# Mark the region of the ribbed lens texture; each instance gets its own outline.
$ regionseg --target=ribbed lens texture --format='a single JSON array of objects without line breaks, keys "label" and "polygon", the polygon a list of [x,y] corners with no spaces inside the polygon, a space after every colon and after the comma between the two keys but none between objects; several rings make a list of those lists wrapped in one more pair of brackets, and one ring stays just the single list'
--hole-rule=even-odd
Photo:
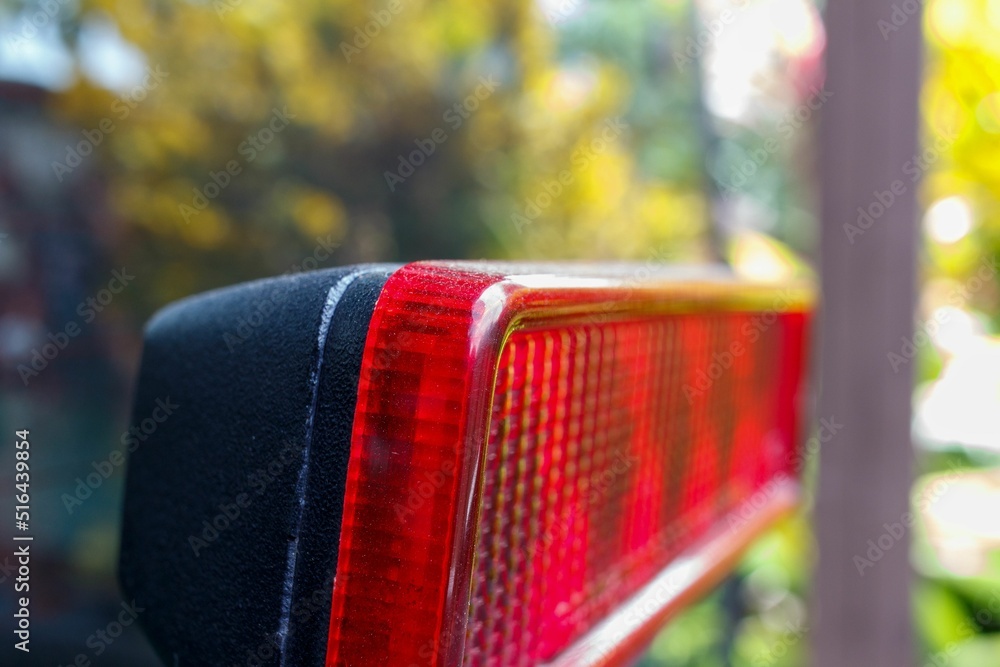
[{"label": "ribbed lens texture", "polygon": [[[809,292],[695,278],[675,283],[669,275],[636,289],[619,270],[579,267],[573,276],[553,273],[554,267],[488,267],[476,264],[413,263],[396,271],[385,284],[370,323],[362,362],[331,608],[327,666],[442,667],[464,665],[541,666],[554,658],[574,664],[599,637],[602,665],[625,665],[648,632],[665,619],[666,606],[611,637],[589,632],[614,612],[626,612],[634,595],[675,561],[677,555],[712,534],[696,551],[702,560],[731,558],[745,537],[736,527],[720,537],[737,537],[721,549],[707,549],[718,542],[728,512],[791,465]],[[575,643],[584,653],[563,653]]]},{"label": "ribbed lens texture", "polygon": [[774,477],[793,472],[794,406],[801,374],[800,337],[805,318],[799,313],[735,313],[662,316],[516,331],[503,347],[497,373],[484,472],[482,506],[464,663],[468,667],[526,667],[544,663],[578,639],[669,564],[672,559],[724,522],[725,515]]},{"label": "ribbed lens texture", "polygon": [[468,335],[471,319],[471,303],[488,283],[488,279],[471,277],[465,291],[451,285],[451,292],[442,293],[439,274],[403,269],[390,279],[371,321],[360,381],[348,478],[336,585],[332,605],[329,665],[396,665],[422,667],[437,664],[445,619],[441,616],[449,573],[450,541],[455,530],[455,492],[453,483],[460,470],[462,432],[468,392],[463,389],[468,370]]}]

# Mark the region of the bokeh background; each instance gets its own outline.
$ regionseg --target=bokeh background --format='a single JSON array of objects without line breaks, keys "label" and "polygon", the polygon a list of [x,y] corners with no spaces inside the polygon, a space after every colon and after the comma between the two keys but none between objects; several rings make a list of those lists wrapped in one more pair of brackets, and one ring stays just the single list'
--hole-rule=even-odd
[{"label": "bokeh background", "polygon": [[[0,433],[32,429],[35,641],[28,664],[69,665],[80,653],[103,665],[156,665],[134,626],[109,646],[89,639],[118,615],[115,568],[123,472],[119,465],[85,499],[77,487],[121,446],[144,322],[158,307],[196,292],[253,278],[356,262],[432,258],[632,259],[643,262],[728,261],[742,275],[772,278],[812,275],[817,251],[814,130],[825,100],[823,7],[808,0],[377,0],[3,0],[0,14]],[[899,30],[923,30],[927,41],[921,109],[926,152],[919,163],[923,234],[918,326],[928,343],[916,346],[915,443],[920,474],[913,489],[918,515],[912,561],[918,576],[913,607],[924,665],[989,666],[1000,656],[1000,615],[981,613],[1000,590],[1000,512],[1000,386],[1000,290],[994,258],[1000,239],[1000,0],[926,0],[923,18],[887,17],[886,40]],[[809,584],[814,554],[807,511],[779,526],[755,547],[730,582],[667,627],[644,660],[645,666],[790,666],[806,664]],[[13,465],[0,465],[0,516],[13,512]],[[0,567],[0,617],[14,613],[12,582]],[[0,440],[0,461],[13,460],[13,436]],[[0,536],[0,566],[11,557],[10,541]],[[566,172],[569,185],[552,186]]]}]

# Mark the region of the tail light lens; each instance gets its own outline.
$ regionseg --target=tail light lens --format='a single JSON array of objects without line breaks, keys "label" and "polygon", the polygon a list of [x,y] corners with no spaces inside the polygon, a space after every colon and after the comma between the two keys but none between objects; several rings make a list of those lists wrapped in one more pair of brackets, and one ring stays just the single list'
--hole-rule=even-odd
[{"label": "tail light lens", "polygon": [[[187,299],[163,310],[148,324],[135,401],[122,532],[120,578],[125,597],[145,610],[139,621],[165,664],[196,665],[454,667],[622,665],[642,649],[665,619],[725,573],[743,547],[795,499],[795,436],[810,293],[802,287],[777,288],[741,283],[725,273],[618,266],[419,263],[346,267],[249,283]],[[177,406],[150,430],[147,426],[165,405]]]},{"label": "tail light lens", "polygon": [[[777,288],[743,284],[718,274],[649,271],[635,266],[604,269],[418,262],[399,269],[388,279],[374,309],[362,358],[331,613],[326,665],[454,666],[613,665],[635,656],[666,617],[723,573],[747,542],[794,501],[797,421],[810,293],[801,287]],[[750,513],[739,511],[748,498],[759,498]]]}]

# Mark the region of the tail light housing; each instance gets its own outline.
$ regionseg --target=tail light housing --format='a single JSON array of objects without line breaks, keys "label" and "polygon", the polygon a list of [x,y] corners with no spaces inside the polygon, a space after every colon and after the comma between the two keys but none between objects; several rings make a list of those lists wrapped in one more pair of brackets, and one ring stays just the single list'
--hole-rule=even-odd
[{"label": "tail light housing", "polygon": [[[299,460],[298,486],[276,510],[288,514],[289,554],[305,539],[303,515],[320,525],[328,514],[338,533],[301,559],[290,558],[275,564],[286,575],[272,605],[285,610],[252,621],[284,630],[272,664],[505,667],[624,664],[642,650],[664,621],[722,577],[752,538],[794,504],[797,490],[796,445],[812,293],[806,286],[745,284],[722,270],[610,266],[423,262],[382,270],[377,296],[356,324],[354,358],[335,361],[358,370],[347,390],[353,419],[325,442],[311,441]],[[332,582],[315,615],[328,620],[322,633],[313,617],[295,637],[294,597],[304,580]],[[129,502],[139,508],[131,524],[127,507],[123,570],[152,538],[141,490],[129,487]],[[311,452],[337,450],[343,459],[321,499],[309,493],[309,478],[322,475]],[[191,654],[205,642],[179,631],[167,641]],[[130,578],[130,589],[143,591],[141,578]],[[320,502],[339,511],[310,512]],[[269,533],[257,536],[263,545],[276,539]]]}]

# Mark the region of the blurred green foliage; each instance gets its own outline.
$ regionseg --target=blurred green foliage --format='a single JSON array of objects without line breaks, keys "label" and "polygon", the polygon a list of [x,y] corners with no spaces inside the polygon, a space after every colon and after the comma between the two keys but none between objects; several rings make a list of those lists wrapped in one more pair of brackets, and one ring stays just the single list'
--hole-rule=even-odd
[{"label": "blurred green foliage", "polygon": [[[144,55],[149,66],[168,73],[161,84],[143,93],[123,120],[112,113],[119,95],[83,78],[57,97],[58,112],[75,125],[91,129],[110,116],[117,122],[102,151],[113,211],[131,229],[122,253],[153,272],[139,288],[146,303],[159,304],[208,287],[285,271],[310,254],[317,238],[331,238],[340,247],[331,263],[437,257],[633,258],[705,258],[705,205],[701,190],[701,156],[694,68],[678,69],[670,56],[690,20],[688,4],[677,0],[588,1],[584,18],[566,12],[583,4],[563,2],[546,14],[528,0],[486,4],[458,0],[338,1],[288,3],[233,0],[86,0],[67,32],[71,43],[87,25],[110,20]],[[275,111],[290,115],[291,123],[256,151],[253,137],[264,138]],[[225,167],[233,161],[239,173],[227,180]]]}]

